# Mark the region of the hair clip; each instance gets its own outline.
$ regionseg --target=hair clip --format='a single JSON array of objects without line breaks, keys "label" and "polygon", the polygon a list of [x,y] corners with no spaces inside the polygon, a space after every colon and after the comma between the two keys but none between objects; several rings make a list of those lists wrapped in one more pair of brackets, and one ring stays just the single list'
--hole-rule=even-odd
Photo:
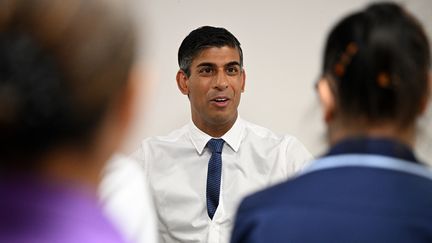
[{"label": "hair clip", "polygon": [[377,76],[376,80],[379,87],[380,86],[382,88],[388,88],[391,84],[391,80],[389,74],[386,72],[380,72]]},{"label": "hair clip", "polygon": [[356,43],[354,42],[350,42],[347,46],[345,50],[342,54],[338,63],[336,63],[333,70],[336,76],[340,78],[345,74],[345,70],[346,68],[350,63],[353,57],[358,51],[358,47]]},{"label": "hair clip", "polygon": [[352,42],[350,43],[349,43],[346,49],[346,51],[351,57],[355,55],[358,51],[358,47],[356,43]]},{"label": "hair clip", "polygon": [[335,64],[334,68],[334,72],[337,77],[341,77],[343,76],[345,72],[345,67],[340,63],[336,63],[338,64]]}]

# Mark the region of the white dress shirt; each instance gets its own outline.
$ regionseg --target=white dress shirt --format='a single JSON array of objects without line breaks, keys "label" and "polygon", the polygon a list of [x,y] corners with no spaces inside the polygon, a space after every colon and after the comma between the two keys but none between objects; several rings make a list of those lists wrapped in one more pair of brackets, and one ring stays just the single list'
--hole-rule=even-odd
[{"label": "white dress shirt", "polygon": [[100,185],[99,192],[102,204],[107,216],[123,235],[127,242],[132,243],[156,243],[158,238],[157,233],[157,226],[154,206],[145,176],[138,163],[124,156],[116,155],[108,162],[104,171],[102,180]]},{"label": "white dress shirt", "polygon": [[295,172],[300,170],[312,157],[302,144],[295,138],[291,136],[278,136],[267,129],[250,123],[238,118],[234,125],[226,134],[221,137],[225,142],[222,152],[222,177],[219,204],[212,221],[208,216],[206,205],[206,187],[208,163],[212,153],[206,146],[207,142],[212,138],[197,128],[192,122],[164,137],[156,137],[145,139],[138,150],[133,154],[134,158],[141,162],[149,182],[150,187],[154,196],[159,223],[160,243],[228,243],[232,229],[236,210],[241,200],[245,195],[264,188],[286,179]]}]

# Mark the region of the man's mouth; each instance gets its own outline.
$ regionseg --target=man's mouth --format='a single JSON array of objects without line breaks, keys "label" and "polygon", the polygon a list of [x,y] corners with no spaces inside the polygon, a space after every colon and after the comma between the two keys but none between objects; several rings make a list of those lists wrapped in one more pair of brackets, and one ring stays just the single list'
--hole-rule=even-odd
[{"label": "man's mouth", "polygon": [[227,98],[215,98],[217,99],[213,99],[213,101],[220,102],[224,102],[228,100]]},{"label": "man's mouth", "polygon": [[228,104],[230,99],[226,97],[217,97],[211,100],[211,102],[215,105],[219,107],[226,107]]}]

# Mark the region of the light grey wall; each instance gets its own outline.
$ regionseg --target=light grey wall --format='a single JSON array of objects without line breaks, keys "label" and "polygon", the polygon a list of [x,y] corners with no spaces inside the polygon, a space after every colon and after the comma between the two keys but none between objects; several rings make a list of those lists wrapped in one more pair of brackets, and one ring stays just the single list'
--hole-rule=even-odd
[{"label": "light grey wall", "polygon": [[[242,97],[240,108],[240,115],[250,121],[269,128],[279,134],[292,134],[299,138],[314,155],[319,155],[326,149],[321,115],[313,85],[320,73],[321,55],[324,42],[329,29],[343,16],[366,5],[371,0],[332,0],[324,1],[302,0],[221,0],[217,1],[201,0],[148,0],[144,2],[135,0],[135,10],[146,24],[139,27],[145,29],[147,61],[153,81],[153,92],[149,99],[140,98],[137,115],[124,150],[128,153],[137,146],[140,140],[148,136],[163,135],[188,122],[190,118],[189,100],[178,91],[175,80],[175,76],[178,69],[177,60],[177,50],[184,37],[192,30],[203,25],[223,26],[240,39],[244,53],[244,60],[247,77],[246,82],[246,90]],[[432,0],[408,0],[402,2],[410,9],[416,12],[426,24],[432,23]],[[429,139],[422,137],[422,156],[427,158],[427,152],[432,146],[425,142]],[[427,126],[427,119],[421,123]]]}]

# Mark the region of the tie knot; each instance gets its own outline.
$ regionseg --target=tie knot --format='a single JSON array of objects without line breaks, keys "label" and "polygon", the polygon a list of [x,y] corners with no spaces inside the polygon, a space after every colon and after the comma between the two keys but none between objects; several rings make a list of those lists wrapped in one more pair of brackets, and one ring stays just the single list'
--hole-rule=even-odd
[{"label": "tie knot", "polygon": [[207,144],[207,145],[212,152],[214,152],[221,153],[222,151],[223,146],[224,142],[224,140],[222,139],[210,139]]}]

